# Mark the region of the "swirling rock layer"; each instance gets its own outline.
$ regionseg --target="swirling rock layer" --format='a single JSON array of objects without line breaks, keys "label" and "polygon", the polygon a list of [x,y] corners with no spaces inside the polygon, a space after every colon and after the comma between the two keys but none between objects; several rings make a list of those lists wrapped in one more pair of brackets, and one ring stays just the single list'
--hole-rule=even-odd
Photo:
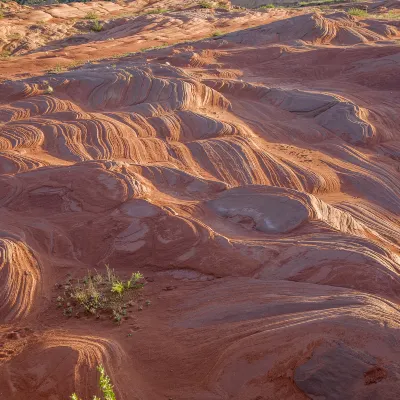
[{"label": "swirling rock layer", "polygon": [[[19,58],[18,69],[25,65],[30,75],[17,78],[7,59],[1,62],[0,73],[7,76],[0,84],[0,396],[13,400],[66,399],[74,391],[88,398],[96,391],[96,365],[102,363],[113,380],[119,400],[147,399],[214,400],[396,399],[400,397],[399,311],[400,289],[400,149],[399,22],[385,18],[358,19],[338,10],[319,12],[312,10],[233,11],[229,5],[218,10],[200,9],[194,2],[165,1],[139,2],[125,7],[150,14],[122,16],[116,15],[126,6],[100,2],[39,7],[30,15],[15,5],[15,18],[23,21],[40,17],[62,25],[95,10],[104,17],[104,30],[69,42],[58,39]],[[108,263],[122,277],[141,270],[148,280],[142,294],[149,306],[134,312],[119,326],[92,318],[65,318],[57,307],[57,287],[70,277],[81,278],[92,268],[103,270]],[[63,65],[73,53],[78,60],[95,55],[99,58],[149,48],[145,51],[42,73],[64,51]]]}]

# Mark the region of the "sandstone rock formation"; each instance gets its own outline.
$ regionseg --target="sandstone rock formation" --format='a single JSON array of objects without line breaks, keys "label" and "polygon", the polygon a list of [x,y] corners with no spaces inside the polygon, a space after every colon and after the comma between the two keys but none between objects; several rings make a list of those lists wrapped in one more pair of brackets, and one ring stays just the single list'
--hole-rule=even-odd
[{"label": "sandstone rock formation", "polygon": [[[4,6],[6,16],[0,22],[3,47],[13,53],[0,61],[0,398],[13,400],[66,399],[74,390],[87,399],[96,391],[96,365],[102,363],[113,381],[118,399],[240,400],[371,399],[386,400],[400,398],[399,309],[400,287],[400,82],[399,21],[371,2],[375,13],[364,19],[345,12],[356,5],[333,5],[327,10],[304,8],[257,10],[236,9],[228,2],[211,9],[201,8],[197,1],[165,0],[124,3],[95,2],[32,7]],[[110,320],[82,315],[66,317],[57,307],[58,288],[71,278],[82,279],[89,269],[104,271],[107,264],[124,277],[141,270],[147,281],[142,293],[149,307],[137,308],[118,326]],[[95,10],[104,29],[92,33],[86,14]],[[21,38],[8,39],[17,28],[31,46],[18,48]],[[45,36],[36,25],[40,20],[52,27]],[[398,1],[383,5],[397,15]]]}]

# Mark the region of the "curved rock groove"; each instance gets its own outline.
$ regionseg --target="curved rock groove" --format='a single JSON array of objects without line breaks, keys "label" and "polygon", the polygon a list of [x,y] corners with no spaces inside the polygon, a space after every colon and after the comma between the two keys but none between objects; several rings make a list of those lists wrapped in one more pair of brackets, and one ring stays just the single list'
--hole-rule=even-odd
[{"label": "curved rock groove", "polygon": [[26,317],[32,308],[40,285],[40,267],[31,250],[19,239],[3,232],[0,237],[0,275],[1,279],[0,292],[0,299],[1,303],[0,310],[0,317],[3,322],[8,322]]}]

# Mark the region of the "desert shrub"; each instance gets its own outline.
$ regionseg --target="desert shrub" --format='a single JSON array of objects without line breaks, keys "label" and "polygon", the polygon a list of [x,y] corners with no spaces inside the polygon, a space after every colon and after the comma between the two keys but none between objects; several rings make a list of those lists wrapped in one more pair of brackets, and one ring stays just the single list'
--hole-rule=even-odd
[{"label": "desert shrub", "polygon": [[0,59],[3,59],[11,57],[12,54],[11,51],[7,50],[4,50],[0,52]]},{"label": "desert shrub", "polygon": [[114,270],[107,265],[105,273],[101,274],[97,272],[89,272],[82,280],[69,278],[66,283],[57,285],[59,289],[63,290],[63,294],[56,298],[57,307],[63,309],[63,314],[68,317],[75,315],[77,317],[84,315],[88,316],[93,315],[99,318],[103,314],[107,315],[116,322],[120,323],[127,314],[127,308],[133,306],[135,300],[138,300],[138,292],[144,285],[144,276],[139,272],[132,273],[130,278],[125,280],[117,276]]},{"label": "desert shrub", "polygon": [[48,73],[53,74],[57,74],[62,72],[66,70],[65,69],[62,65],[58,64],[56,66],[48,71]]},{"label": "desert shrub", "polygon": [[387,12],[380,14],[371,14],[370,17],[378,19],[382,19],[399,20],[400,18],[400,11],[391,10]]},{"label": "desert shrub", "polygon": [[275,8],[275,5],[273,4],[269,4],[259,7],[259,9],[270,9]]},{"label": "desert shrub", "polygon": [[224,33],[221,31],[216,31],[212,33],[212,37],[218,37],[223,35]]},{"label": "desert shrub", "polygon": [[137,273],[132,273],[131,277],[127,282],[127,287],[128,289],[133,288],[135,288],[140,280],[143,279],[143,275],[139,272],[135,272]]},{"label": "desert shrub", "polygon": [[165,8],[157,8],[157,9],[146,11],[145,14],[160,14],[167,13],[169,10]]},{"label": "desert shrub", "polygon": [[103,27],[103,25],[97,20],[95,20],[92,25],[90,29],[95,32],[99,32],[102,31]]},{"label": "desert shrub", "polygon": [[68,66],[64,67],[67,69],[71,69],[76,68],[80,66],[81,66],[87,62],[86,60],[75,60],[77,61],[71,62]]},{"label": "desert shrub", "polygon": [[217,3],[218,8],[223,9],[229,10],[227,9],[229,9],[229,5],[223,2],[218,2],[218,5]]},{"label": "desert shrub", "polygon": [[111,292],[116,293],[120,296],[122,296],[125,288],[124,283],[120,281],[117,281],[112,284]]},{"label": "desert shrub", "polygon": [[214,8],[214,4],[211,2],[203,0],[199,2],[199,5],[201,8],[210,9]]},{"label": "desert shrub", "polygon": [[368,12],[365,10],[360,9],[356,8],[352,8],[348,10],[348,14],[352,15],[353,16],[364,17],[368,16]]},{"label": "desert shrub", "polygon": [[87,13],[84,18],[90,20],[94,20],[98,19],[98,15],[93,11],[91,11]]},{"label": "desert shrub", "polygon": [[54,91],[53,87],[52,87],[49,85],[45,90],[45,94],[48,94],[49,95],[53,93]]},{"label": "desert shrub", "polygon": [[[99,381],[99,387],[102,393],[103,400],[116,400],[116,398],[111,380],[106,374],[103,366],[101,365],[97,367],[97,369],[100,374]],[[70,398],[72,400],[81,400],[76,393],[73,393]],[[101,400],[100,398],[95,395],[94,394],[93,399],[94,400]]]},{"label": "desert shrub", "polygon": [[[300,7],[315,6],[320,6],[327,5],[331,4],[342,3],[346,2],[346,0],[305,0],[307,1],[302,1],[298,3],[299,8]],[[350,0],[353,1],[358,1],[356,0]]]},{"label": "desert shrub", "polygon": [[21,39],[21,34],[20,34],[16,32],[13,33],[7,36],[7,39],[10,40],[16,40]]},{"label": "desert shrub", "polygon": [[386,19],[393,19],[397,20],[400,19],[400,11],[398,10],[392,10],[384,14],[383,15],[382,17]]}]

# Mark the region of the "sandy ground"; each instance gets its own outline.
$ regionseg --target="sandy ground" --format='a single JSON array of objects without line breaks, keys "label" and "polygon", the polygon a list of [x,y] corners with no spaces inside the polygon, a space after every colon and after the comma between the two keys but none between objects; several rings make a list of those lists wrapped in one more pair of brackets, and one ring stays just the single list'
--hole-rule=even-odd
[{"label": "sandy ground", "polygon": [[[74,390],[87,400],[96,390],[96,364],[103,363],[114,384],[118,400],[297,400],[400,399],[400,274],[400,20],[392,16],[400,11],[399,1],[368,3],[368,9],[381,16],[354,17],[345,12],[356,3],[328,8],[278,9],[258,11],[233,8],[201,9],[193,2],[175,0],[118,4],[102,2],[27,8],[8,3],[0,27],[3,49],[11,53],[0,61],[0,398],[16,400],[66,400]],[[89,317],[67,318],[56,306],[57,286],[71,277],[82,278],[91,267],[103,271],[107,263],[123,276],[139,269],[147,279],[142,295],[152,303],[141,311],[135,309],[121,325]],[[90,32],[92,21],[84,18],[92,9],[99,13],[103,31]],[[164,14],[146,13],[157,8],[169,8]]]}]

